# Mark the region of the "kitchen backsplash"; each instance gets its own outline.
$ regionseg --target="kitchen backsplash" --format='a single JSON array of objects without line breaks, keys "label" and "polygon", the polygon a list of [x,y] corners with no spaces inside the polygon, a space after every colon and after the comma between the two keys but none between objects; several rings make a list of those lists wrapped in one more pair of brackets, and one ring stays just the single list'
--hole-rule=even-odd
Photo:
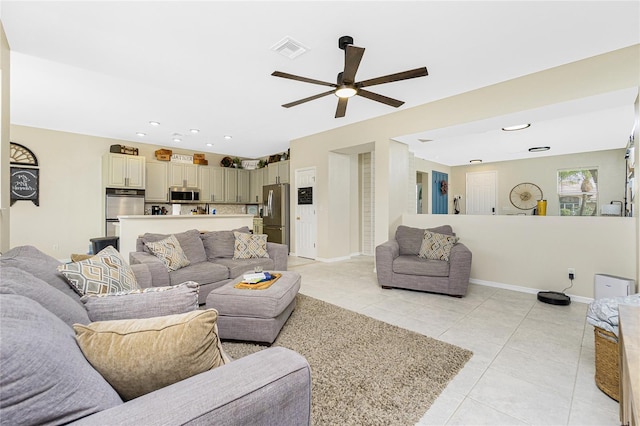
[{"label": "kitchen backsplash", "polygon": [[[244,214],[248,211],[246,205],[230,204],[208,204],[209,208],[209,214],[211,214],[215,208],[217,214]],[[151,215],[152,206],[159,206],[161,210],[164,207],[166,214],[171,215],[173,210],[173,204],[151,203],[145,203],[145,215]],[[191,215],[193,210],[200,208],[200,211],[206,209],[207,204],[182,204],[180,214],[183,215]]]}]

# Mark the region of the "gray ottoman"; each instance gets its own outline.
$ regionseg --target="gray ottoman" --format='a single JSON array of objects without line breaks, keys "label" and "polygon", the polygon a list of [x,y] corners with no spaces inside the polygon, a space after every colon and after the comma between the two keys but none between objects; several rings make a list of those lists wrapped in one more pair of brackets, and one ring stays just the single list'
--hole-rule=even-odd
[{"label": "gray ottoman", "polygon": [[206,300],[206,309],[215,308],[219,314],[217,322],[220,339],[224,339],[259,342],[270,344],[274,341],[297,304],[295,299],[300,287],[301,277],[299,273],[287,271],[274,271],[283,275],[268,288],[263,290],[243,289],[237,289],[233,287],[242,280],[242,276],[210,292]]}]

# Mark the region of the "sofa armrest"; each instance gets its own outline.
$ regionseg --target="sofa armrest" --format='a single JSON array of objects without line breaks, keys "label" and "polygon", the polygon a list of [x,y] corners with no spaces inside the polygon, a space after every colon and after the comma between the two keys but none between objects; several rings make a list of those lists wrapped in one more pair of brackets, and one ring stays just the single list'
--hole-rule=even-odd
[{"label": "sofa armrest", "polygon": [[148,288],[152,286],[152,277],[151,273],[147,264],[131,264],[130,266],[136,278],[138,285],[142,288]]},{"label": "sofa armrest", "polygon": [[449,288],[455,295],[465,295],[469,283],[472,260],[472,253],[463,243],[457,243],[451,249],[449,261],[450,265],[449,280]]},{"label": "sofa armrest", "polygon": [[306,360],[296,352],[280,347],[272,347],[234,361],[230,363],[129,401],[123,404],[86,417],[75,423],[79,425],[102,425],[107,424],[130,425],[152,424],[173,425],[310,425],[311,383],[310,368]]},{"label": "sofa armrest", "polygon": [[379,285],[384,286],[392,286],[392,270],[393,260],[399,256],[399,244],[394,238],[376,247],[376,254],[375,259],[377,276]]},{"label": "sofa armrest", "polygon": [[271,242],[267,242],[267,251],[269,255],[274,261],[274,269],[281,271],[286,271],[288,266],[288,246],[283,244],[275,243]]},{"label": "sofa armrest", "polygon": [[152,254],[143,252],[130,252],[129,258],[130,265],[142,264],[146,265],[151,275],[151,286],[158,287],[170,286],[171,284],[169,273],[162,261]]}]

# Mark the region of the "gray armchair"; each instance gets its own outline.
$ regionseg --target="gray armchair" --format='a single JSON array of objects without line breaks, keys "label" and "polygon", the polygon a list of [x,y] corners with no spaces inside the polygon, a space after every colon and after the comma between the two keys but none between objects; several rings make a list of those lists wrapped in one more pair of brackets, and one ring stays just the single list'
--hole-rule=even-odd
[{"label": "gray armchair", "polygon": [[[472,257],[471,251],[463,244],[458,242],[452,247],[448,261],[423,259],[418,257],[425,230],[401,225],[397,228],[395,238],[388,241],[376,247],[376,266],[378,281],[383,288],[402,288],[444,294],[460,297],[465,296],[469,282]],[[455,235],[449,224],[428,230],[437,233],[451,235]]]}]

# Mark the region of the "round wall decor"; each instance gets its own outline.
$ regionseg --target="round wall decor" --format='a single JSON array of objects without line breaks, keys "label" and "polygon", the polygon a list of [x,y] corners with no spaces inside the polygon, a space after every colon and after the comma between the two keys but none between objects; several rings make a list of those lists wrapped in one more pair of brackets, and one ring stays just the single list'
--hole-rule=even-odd
[{"label": "round wall decor", "polygon": [[541,188],[532,183],[528,183],[520,183],[513,187],[510,193],[509,198],[512,204],[517,208],[523,210],[529,210],[537,206],[537,201],[543,199],[543,194]]}]

